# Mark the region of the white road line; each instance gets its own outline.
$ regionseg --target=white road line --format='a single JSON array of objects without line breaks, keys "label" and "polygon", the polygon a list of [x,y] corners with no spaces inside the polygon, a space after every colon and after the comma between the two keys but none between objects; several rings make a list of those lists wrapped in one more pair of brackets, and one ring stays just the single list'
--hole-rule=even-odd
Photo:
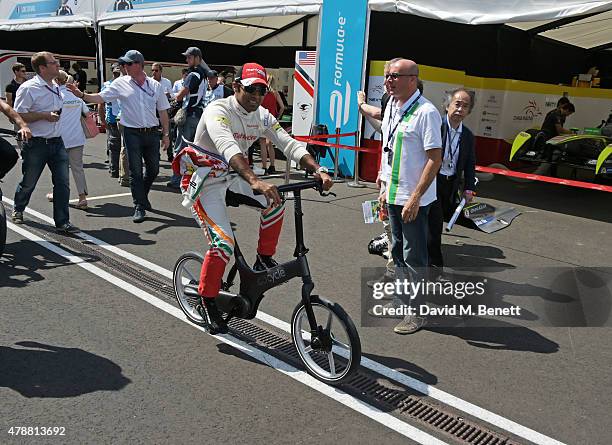
[{"label": "white road line", "polygon": [[[362,356],[361,365],[386,377],[416,390],[452,407],[539,445],[564,445],[563,443],[511,420],[480,407],[414,378],[408,376],[373,360]],[[141,258],[82,232],[78,236],[137,264],[168,278],[172,278],[172,272]],[[289,323],[258,310],[257,318],[290,334],[291,330]],[[26,208],[26,212],[41,219],[53,224],[53,219],[36,211]],[[3,196],[6,202],[13,205],[13,201]]]},{"label": "white road line", "polygon": [[[116,194],[100,196],[96,196],[92,197],[88,196],[86,201],[98,200],[111,198],[118,197],[131,196],[131,193],[123,193],[119,194]],[[73,199],[68,201],[71,203],[74,203],[79,201],[79,199]]]},{"label": "white road line", "polygon": [[[230,335],[214,335],[215,338],[237,349],[264,364],[340,403],[398,433],[421,444],[430,445],[445,445],[446,443],[429,434],[402,421],[335,388],[320,382],[306,373],[262,351],[257,349]],[[7,222],[8,228],[33,241],[121,289],[126,291],[172,316],[209,335],[206,330],[189,322],[181,310],[170,304],[154,296],[78,257],[12,223]]]}]

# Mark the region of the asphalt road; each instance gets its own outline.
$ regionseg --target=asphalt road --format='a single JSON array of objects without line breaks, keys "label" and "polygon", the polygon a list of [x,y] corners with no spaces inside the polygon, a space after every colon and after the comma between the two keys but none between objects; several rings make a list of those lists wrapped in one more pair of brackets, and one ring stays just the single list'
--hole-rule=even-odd
[{"label": "asphalt road", "polygon": [[[175,318],[10,230],[7,251],[0,263],[0,442],[36,442],[37,438],[11,437],[7,432],[10,426],[66,426],[66,437],[47,439],[59,443],[146,443],[211,441],[225,443],[350,442],[406,443],[407,438]],[[477,329],[432,327],[409,337],[396,336],[389,328],[359,328],[364,356],[565,444],[607,444],[610,440],[609,410],[612,382],[610,372],[612,331],[607,328],[563,328],[521,327],[506,321],[502,327]],[[537,183],[516,183],[503,178],[480,184],[479,195],[493,205],[514,206],[524,212],[508,228],[490,235],[460,226],[443,237],[447,264],[455,268],[484,267],[511,291],[506,300],[523,295],[544,299],[548,291],[529,281],[530,268],[554,266],[610,268],[612,251],[610,197],[605,193]],[[317,292],[341,304],[358,324],[360,315],[361,269],[382,266],[382,259],[367,254],[367,242],[381,227],[362,224],[360,203],[375,196],[374,188],[352,189],[340,183],[334,187],[338,198],[321,198],[310,192],[304,204],[307,248]],[[164,187],[171,170],[165,161],[150,197],[155,211],[140,225],[133,224],[130,195],[91,200],[89,212],[71,209],[71,220],[85,232],[170,271],[181,252],[205,249],[204,237],[187,210],[180,206],[180,196]],[[103,134],[87,146],[85,160],[90,197],[128,193],[106,174]],[[272,291],[259,309],[287,322],[299,297],[299,283],[290,283]],[[247,208],[230,210],[241,248],[252,260],[257,239],[258,216]],[[29,207],[50,217],[53,209],[43,196],[51,189],[48,172],[43,173]],[[291,212],[288,212],[277,258],[289,260],[294,249]],[[12,199],[20,171],[13,169],[2,185],[5,197]]]}]

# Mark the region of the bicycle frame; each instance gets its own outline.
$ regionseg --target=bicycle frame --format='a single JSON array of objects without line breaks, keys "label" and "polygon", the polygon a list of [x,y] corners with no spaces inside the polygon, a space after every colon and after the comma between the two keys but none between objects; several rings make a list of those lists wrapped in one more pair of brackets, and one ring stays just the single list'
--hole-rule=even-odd
[{"label": "bicycle frame", "polygon": [[[254,318],[266,291],[297,277],[302,277],[302,300],[306,308],[308,320],[312,330],[316,332],[317,328],[316,322],[310,299],[314,286],[311,276],[306,255],[308,251],[304,243],[303,224],[303,216],[301,194],[301,189],[320,187],[320,183],[316,181],[301,182],[303,183],[282,185],[278,187],[279,193],[294,192],[294,209],[296,244],[294,255],[296,259],[263,271],[255,271],[247,263],[237,243],[234,251],[235,261],[231,268],[219,294],[216,299],[219,309],[235,317],[246,319]],[[237,273],[240,277],[240,289],[237,295],[229,292]],[[186,293],[198,297],[197,289],[186,289]]]}]

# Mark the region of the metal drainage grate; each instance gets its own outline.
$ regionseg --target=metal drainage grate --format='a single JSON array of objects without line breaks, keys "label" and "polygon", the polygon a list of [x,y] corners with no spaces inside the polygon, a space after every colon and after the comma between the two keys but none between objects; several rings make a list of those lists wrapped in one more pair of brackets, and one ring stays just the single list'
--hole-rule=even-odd
[{"label": "metal drainage grate", "polygon": [[[416,422],[460,444],[483,445],[519,445],[520,443],[506,435],[487,429],[476,422],[464,418],[455,410],[441,406],[426,399],[424,395],[402,385],[388,382],[372,371],[362,368],[339,388],[367,403],[374,405],[385,411]],[[29,220],[27,227],[38,233],[41,237],[60,243],[88,261],[97,263],[117,273],[133,280],[135,284],[148,289],[167,300],[175,302],[175,296],[171,281],[153,272],[135,267],[131,262],[110,255],[100,247],[79,238],[66,236],[49,231],[49,227]],[[259,326],[258,322],[239,319],[232,319],[229,324],[232,333],[251,343],[255,344],[278,358],[291,364],[300,369],[304,369],[298,354],[288,334],[267,327]],[[345,360],[341,357],[336,357],[340,362]]]}]

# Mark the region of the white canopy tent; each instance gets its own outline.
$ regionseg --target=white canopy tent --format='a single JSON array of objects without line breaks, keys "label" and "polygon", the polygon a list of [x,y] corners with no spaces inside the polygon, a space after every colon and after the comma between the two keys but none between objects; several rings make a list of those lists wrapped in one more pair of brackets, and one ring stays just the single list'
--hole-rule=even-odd
[{"label": "white canopy tent", "polygon": [[[322,1],[290,0],[281,5],[277,2],[266,0],[208,2],[204,0],[196,4],[174,0],[181,5],[153,7],[154,3],[134,4],[134,9],[129,11],[111,11],[114,0],[96,1],[97,22],[100,26],[140,33],[223,43],[253,46],[316,46],[318,23],[317,16]],[[529,31],[534,35],[539,35],[584,48],[602,48],[612,42],[612,1],[542,0],[518,0],[503,2],[484,2],[480,0],[459,0],[452,2],[437,0],[369,0],[371,11],[411,14],[429,18],[467,24],[505,24]]]},{"label": "white canopy tent", "polygon": [[[281,4],[276,0],[121,0],[130,3],[133,9],[115,11],[116,0],[66,0],[72,15],[57,16],[60,0],[1,0],[0,5],[0,30],[15,31],[35,29],[100,26],[147,34],[243,45],[316,46],[318,26],[317,17],[323,0],[286,0]],[[453,2],[442,0],[369,0],[371,11],[414,14],[418,16],[466,24],[506,24],[539,35],[587,49],[605,49],[612,45],[612,1],[600,0],[521,0],[505,1],[457,0]]]}]

